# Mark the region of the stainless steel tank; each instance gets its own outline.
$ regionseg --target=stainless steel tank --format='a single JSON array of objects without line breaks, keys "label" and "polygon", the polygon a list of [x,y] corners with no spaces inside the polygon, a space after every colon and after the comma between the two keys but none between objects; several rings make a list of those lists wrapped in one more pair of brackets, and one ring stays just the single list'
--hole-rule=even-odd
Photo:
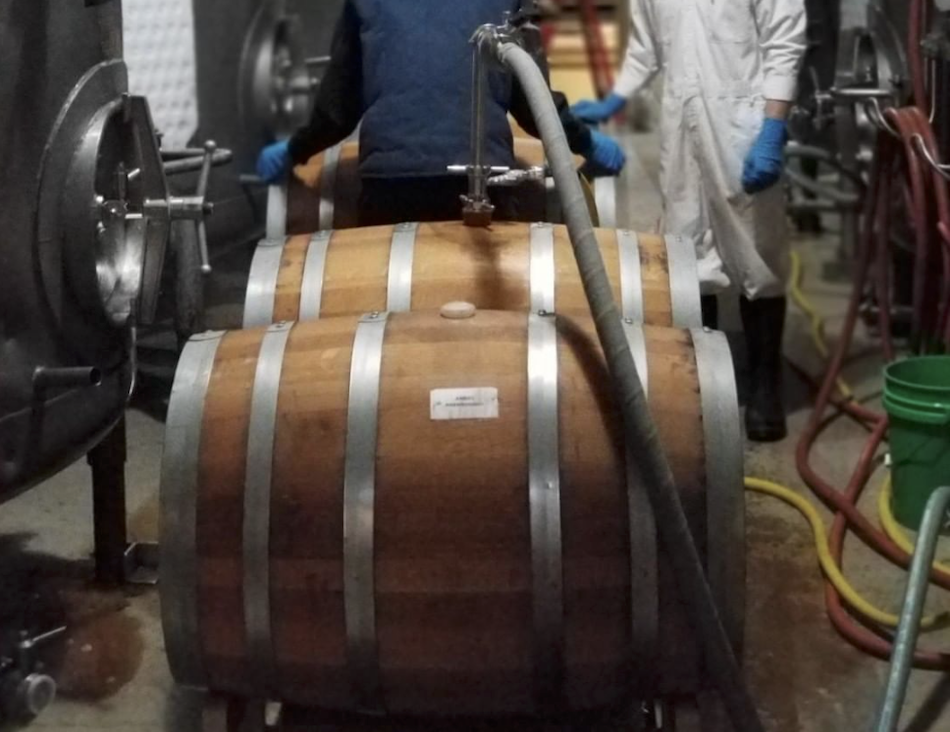
[{"label": "stainless steel tank", "polygon": [[136,323],[149,321],[154,315],[172,218],[202,219],[205,205],[200,197],[171,199],[147,101],[127,94],[127,71],[122,58],[121,0],[90,0],[64,3],[29,0],[0,0],[0,251],[0,500],[34,483],[88,451],[120,419],[133,384]]},{"label": "stainless steel tank", "polygon": [[[154,96],[162,102],[163,117],[179,139],[178,146],[190,141],[192,149],[199,149],[201,141],[212,140],[230,152],[231,163],[211,170],[207,196],[215,214],[207,220],[206,231],[210,263],[213,274],[210,280],[199,275],[194,258],[196,231],[187,221],[173,227],[169,270],[158,328],[142,331],[140,369],[143,375],[171,381],[180,345],[214,319],[205,317],[208,306],[223,305],[230,296],[231,281],[245,268],[242,257],[263,236],[266,217],[266,190],[252,179],[261,146],[288,134],[307,117],[312,90],[294,19],[287,13],[285,0],[181,0],[156,13],[154,3],[141,0],[125,4],[128,52],[133,63],[135,92]],[[200,174],[194,171],[172,178],[176,194],[199,187]],[[167,72],[151,67],[160,59],[167,67]],[[157,59],[155,45],[161,44]]]},{"label": "stainless steel tank", "polygon": [[207,222],[213,248],[255,240],[263,234],[267,191],[247,184],[247,178],[254,173],[258,152],[268,143],[288,136],[308,119],[313,90],[306,60],[328,55],[334,26],[344,0],[194,0],[199,120],[198,139],[212,139],[235,153],[233,165],[214,172],[211,187],[215,202],[215,215]]},{"label": "stainless steel tank", "polygon": [[309,106],[310,89],[297,29],[282,0],[194,0],[199,120],[198,138],[214,140],[235,153],[232,166],[218,169],[212,176],[211,188],[215,203],[215,215],[207,222],[212,247],[218,249],[255,240],[263,234],[267,190],[242,183],[241,177],[254,173],[257,154],[263,145],[286,135],[306,118]]},{"label": "stainless steel tank", "polygon": [[[121,61],[121,9],[118,0],[96,3],[38,3],[33,0],[0,0],[0,119],[0,411],[0,493],[22,487],[80,455],[119,419],[131,383],[126,333],[103,322],[104,315],[76,305],[83,296],[66,283],[69,252],[64,248],[62,207],[69,203],[49,176],[70,174],[72,152],[87,132],[91,117],[126,91],[125,69]],[[76,381],[47,386],[35,382],[36,368],[87,368],[72,373]]]}]

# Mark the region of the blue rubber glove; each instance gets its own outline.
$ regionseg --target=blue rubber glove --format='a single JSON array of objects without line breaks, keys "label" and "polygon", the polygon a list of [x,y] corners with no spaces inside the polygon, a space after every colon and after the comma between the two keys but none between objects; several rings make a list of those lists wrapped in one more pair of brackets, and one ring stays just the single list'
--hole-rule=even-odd
[{"label": "blue rubber glove", "polygon": [[606,121],[621,111],[626,106],[626,99],[616,93],[612,93],[604,99],[600,101],[585,100],[577,103],[571,109],[572,113],[579,119],[589,124],[596,124]]},{"label": "blue rubber glove", "polygon": [[626,163],[626,156],[617,142],[610,137],[597,131],[591,131],[591,146],[583,155],[588,162],[586,172],[593,177],[607,177],[619,175]]},{"label": "blue rubber glove", "polygon": [[268,184],[278,183],[287,177],[292,167],[292,161],[287,141],[270,144],[262,150],[257,161],[257,174]]},{"label": "blue rubber glove", "polygon": [[766,190],[774,185],[781,179],[784,168],[784,151],[789,138],[787,123],[783,120],[766,118],[759,135],[745,161],[742,180],[743,187],[746,193],[752,195]]}]

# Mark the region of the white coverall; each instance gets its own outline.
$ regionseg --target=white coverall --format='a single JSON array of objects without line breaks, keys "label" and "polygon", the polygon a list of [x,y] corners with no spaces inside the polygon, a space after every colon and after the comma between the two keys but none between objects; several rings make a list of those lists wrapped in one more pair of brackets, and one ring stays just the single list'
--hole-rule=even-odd
[{"label": "white coverall", "polygon": [[750,299],[783,296],[788,275],[787,225],[784,192],[780,184],[752,197],[743,192],[741,180],[744,160],[761,128],[766,100],[791,101],[795,97],[798,71],[806,48],[806,16],[803,0],[630,0],[632,17],[631,34],[623,68],[614,92],[628,99],[663,71],[665,85],[662,122],[661,177],[666,232],[691,237],[696,243],[703,294],[713,294],[734,286]]}]

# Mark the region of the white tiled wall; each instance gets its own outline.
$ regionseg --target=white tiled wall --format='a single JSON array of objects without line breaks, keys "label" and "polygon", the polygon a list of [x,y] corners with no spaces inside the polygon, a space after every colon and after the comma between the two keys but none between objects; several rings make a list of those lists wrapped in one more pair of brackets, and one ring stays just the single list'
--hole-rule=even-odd
[{"label": "white tiled wall", "polygon": [[129,68],[131,93],[147,96],[156,127],[163,135],[163,147],[168,148],[185,147],[198,128],[194,21],[191,0],[123,0],[125,60]]}]

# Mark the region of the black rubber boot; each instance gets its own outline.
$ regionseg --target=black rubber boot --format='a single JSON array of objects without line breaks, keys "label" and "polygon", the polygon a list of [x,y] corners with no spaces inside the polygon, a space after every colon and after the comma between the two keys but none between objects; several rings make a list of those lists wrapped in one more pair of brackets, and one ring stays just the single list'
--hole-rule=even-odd
[{"label": "black rubber boot", "polygon": [[740,302],[747,347],[750,383],[746,414],[746,428],[748,439],[758,442],[775,442],[783,439],[788,435],[782,390],[782,369],[783,361],[782,348],[787,302],[786,298],[769,298],[752,301],[743,297]]},{"label": "black rubber boot", "polygon": [[718,310],[718,295],[702,295],[701,301],[702,320],[704,327],[717,330],[719,325]]}]

